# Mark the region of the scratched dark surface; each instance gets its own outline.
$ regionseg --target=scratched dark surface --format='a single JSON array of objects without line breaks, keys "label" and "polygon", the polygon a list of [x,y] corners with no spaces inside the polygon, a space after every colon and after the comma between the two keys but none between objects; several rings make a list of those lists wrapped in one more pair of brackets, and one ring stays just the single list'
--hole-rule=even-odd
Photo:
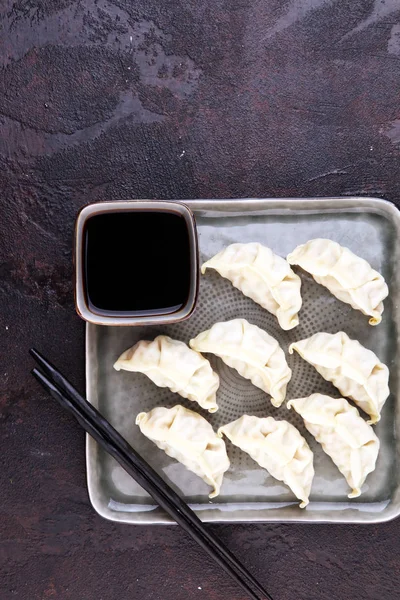
[{"label": "scratched dark surface", "polygon": [[[243,595],[177,527],[141,527],[118,525],[102,520],[90,506],[85,483],[84,435],[75,423],[38,389],[29,373],[28,349],[33,343],[50,357],[82,388],[84,384],[84,325],[74,313],[70,247],[74,218],[82,204],[103,199],[369,195],[400,201],[400,5],[398,0],[179,0],[113,0],[1,0],[0,157],[1,212],[0,227],[0,419],[0,600],[130,600],[245,599]],[[394,600],[400,597],[400,520],[379,526],[257,525],[214,526],[216,531],[268,588],[275,600]]]}]

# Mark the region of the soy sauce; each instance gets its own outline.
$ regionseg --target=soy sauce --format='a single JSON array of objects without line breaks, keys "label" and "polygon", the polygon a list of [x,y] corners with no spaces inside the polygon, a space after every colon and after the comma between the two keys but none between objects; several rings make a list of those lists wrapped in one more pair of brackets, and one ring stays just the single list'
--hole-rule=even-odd
[{"label": "soy sauce", "polygon": [[188,229],[184,217],[171,211],[127,211],[121,212],[97,214],[89,218],[86,224],[84,236],[84,273],[87,302],[90,310],[100,315],[139,316],[154,314],[171,314],[181,309],[187,303],[190,287],[190,250]]}]

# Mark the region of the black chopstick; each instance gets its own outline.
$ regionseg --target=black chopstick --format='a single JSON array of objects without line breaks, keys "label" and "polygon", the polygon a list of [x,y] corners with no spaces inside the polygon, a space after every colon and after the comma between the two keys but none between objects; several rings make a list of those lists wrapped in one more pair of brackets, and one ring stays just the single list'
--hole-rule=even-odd
[{"label": "black chopstick", "polygon": [[53,382],[37,369],[33,369],[32,373],[49,393],[65,408],[75,416],[79,423],[110,455],[114,457],[125,470],[153,497],[155,501],[169,513],[199,544],[226,572],[230,574],[247,593],[253,600],[259,600],[259,598],[248,585],[232,567],[226,559],[219,553],[215,553],[214,549],[207,539],[200,534],[197,528],[193,528],[184,515],[170,503],[159,489],[151,484],[145,473],[133,465],[130,458],[126,455],[125,451],[118,449],[106,434],[70,400],[61,391],[54,382]]},{"label": "black chopstick", "polygon": [[270,596],[259,583],[227,548],[208,530],[197,516],[190,508],[146,462],[95,408],[83,398],[64,376],[39,353],[33,349],[29,351],[48,376],[44,375],[38,370],[34,368],[33,373],[40,382],[62,406],[71,412],[86,431],[115,458],[132,477],[194,538],[246,591],[253,598],[258,598],[240,575],[241,574],[268,599],[272,600]]},{"label": "black chopstick", "polygon": [[35,349],[29,351],[42,369],[57,386],[87,415],[103,426],[107,435],[115,445],[127,452],[130,459],[134,461],[136,468],[140,468],[145,475],[150,479],[150,483],[163,493],[171,503],[175,505],[190,523],[194,527],[198,530],[199,534],[206,538],[210,545],[214,546],[214,550],[218,552],[240,573],[245,577],[267,598],[271,600],[271,597],[261,585],[220,540],[208,530],[197,516],[172,488],[166,483],[111,425],[73,386],[56,368]]}]

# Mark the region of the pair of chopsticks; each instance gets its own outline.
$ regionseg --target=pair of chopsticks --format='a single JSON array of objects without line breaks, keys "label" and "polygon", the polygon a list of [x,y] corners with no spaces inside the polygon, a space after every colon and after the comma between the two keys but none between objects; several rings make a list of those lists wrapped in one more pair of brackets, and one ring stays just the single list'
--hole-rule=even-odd
[{"label": "pair of chopsticks", "polygon": [[39,365],[40,369],[34,367],[32,374],[60,405],[72,414],[86,431],[90,435],[123,467],[125,471],[143,487],[153,498],[246,592],[252,600],[260,600],[260,596],[254,592],[249,583],[262,594],[265,599],[272,600],[271,596],[220,540],[208,530],[194,512],[179,496],[130,445],[118,432],[72,385],[59,371],[36,350],[32,348],[29,352]]}]

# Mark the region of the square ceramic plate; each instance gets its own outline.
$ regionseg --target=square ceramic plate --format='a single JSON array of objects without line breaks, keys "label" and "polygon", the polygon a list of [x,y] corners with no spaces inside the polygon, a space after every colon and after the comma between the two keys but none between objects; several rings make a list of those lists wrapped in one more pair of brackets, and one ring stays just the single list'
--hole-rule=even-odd
[{"label": "square ceramic plate", "polygon": [[[390,519],[400,514],[400,495],[398,463],[400,414],[398,396],[399,337],[398,329],[400,317],[398,264],[400,255],[400,214],[393,205],[381,200],[360,198],[334,199],[291,199],[186,201],[196,216],[202,262],[233,242],[261,242],[283,257],[300,244],[317,237],[330,238],[351,249],[384,275],[390,290],[381,325],[371,328],[368,318],[337,300],[323,287],[316,284],[306,273],[301,273],[303,303],[299,326],[288,332],[281,330],[275,317],[244,296],[225,279],[212,271],[201,277],[198,307],[191,319],[175,325],[138,327],[107,327],[87,324],[86,355],[87,392],[89,399],[146,459],[190,504],[204,521],[239,522],[249,521],[352,522],[377,522]],[[381,420],[375,430],[382,443],[376,470],[368,476],[361,497],[351,500],[347,499],[348,485],[330,459],[304,428],[301,418],[293,411],[273,408],[266,395],[215,357],[207,355],[222,380],[217,398],[220,409],[214,414],[204,413],[198,406],[165,389],[157,388],[145,375],[113,370],[113,363],[124,350],[143,338],[151,339],[162,333],[186,342],[216,322],[243,317],[267,331],[278,340],[286,352],[290,343],[321,331],[335,332],[343,330],[372,350],[389,366],[391,395],[384,407]],[[288,420],[300,429],[314,452],[315,475],[310,504],[302,510],[287,486],[275,480],[245,454],[227,442],[232,467],[225,475],[220,496],[212,501],[208,499],[208,486],[144,437],[135,424],[136,414],[160,405],[170,407],[180,403],[203,414],[215,428],[246,413]],[[87,441],[87,471],[89,492],[92,504],[99,514],[111,520],[133,523],[169,523],[170,519],[134,481],[89,437]],[[287,399],[319,392],[338,396],[338,392],[296,353],[286,358],[294,374],[288,388]]]}]

